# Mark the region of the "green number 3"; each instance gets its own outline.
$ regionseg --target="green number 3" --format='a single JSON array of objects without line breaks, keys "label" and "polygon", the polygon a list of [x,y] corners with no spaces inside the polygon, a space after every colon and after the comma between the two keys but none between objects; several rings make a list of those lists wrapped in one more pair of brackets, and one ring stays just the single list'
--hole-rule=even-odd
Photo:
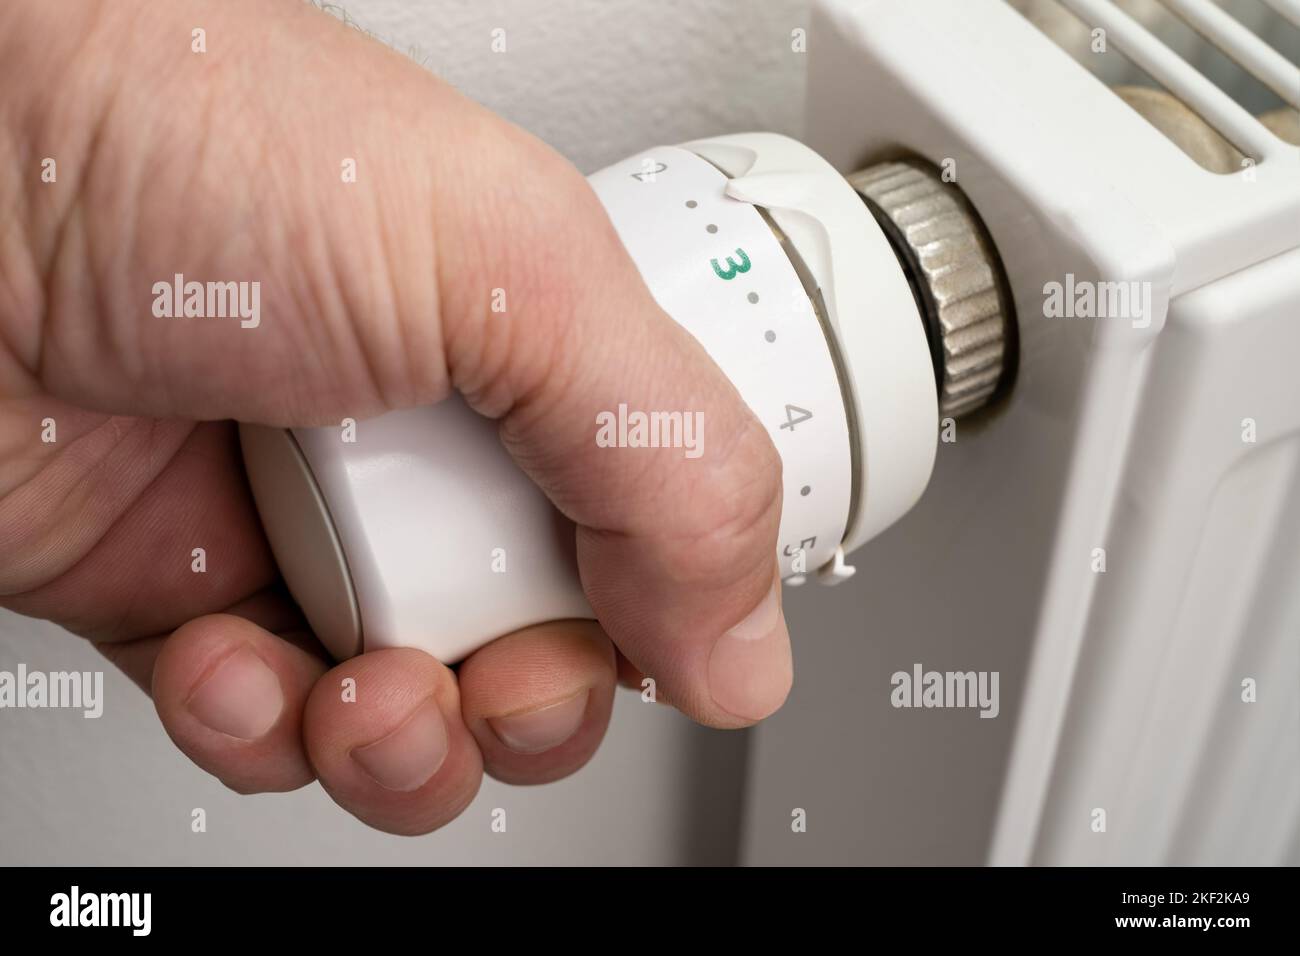
[{"label": "green number 3", "polygon": [[713,270],[718,277],[724,280],[733,279],[737,274],[749,271],[751,262],[744,250],[738,247],[736,252],[741,262],[737,262],[729,255],[726,260],[729,268],[725,271],[721,268],[716,258],[709,260]]}]

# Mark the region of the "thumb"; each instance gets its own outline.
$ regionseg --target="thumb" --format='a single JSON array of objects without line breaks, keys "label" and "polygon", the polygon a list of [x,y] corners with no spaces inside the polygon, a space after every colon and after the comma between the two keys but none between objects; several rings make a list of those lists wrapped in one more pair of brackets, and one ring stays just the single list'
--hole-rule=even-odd
[{"label": "thumb", "polygon": [[[737,726],[763,718],[782,704],[791,683],[790,644],[782,613],[775,555],[781,508],[781,462],[766,431],[700,345],[654,303],[590,187],[571,170],[552,169],[545,178],[521,175],[519,153],[485,149],[490,178],[441,211],[451,221],[444,234],[474,238],[441,250],[442,293],[452,380],[478,412],[500,419],[499,435],[514,459],[576,525],[578,563],[586,595],[612,640],[667,699],[697,720],[720,726]],[[708,435],[696,459],[685,458],[679,448],[600,448],[596,423],[620,408],[694,415]],[[508,291],[509,318],[488,312],[489,291],[495,285]],[[509,181],[509,219],[496,218],[496,182]],[[466,248],[488,248],[492,255],[465,254]]]},{"label": "thumb", "polygon": [[[303,426],[439,401],[456,388],[481,413],[499,419],[502,439],[519,464],[578,527],[578,563],[590,603],[623,653],[687,714],[711,724],[737,727],[771,713],[788,693],[792,667],[774,560],[781,497],[780,463],[766,433],[701,347],[654,304],[585,179],[543,144],[471,103],[398,56],[302,5],[232,1],[215,8],[185,0],[140,18],[138,0],[89,13],[81,4],[58,1],[4,11],[0,58],[8,87],[45,91],[4,108],[1,143],[19,140],[18,155],[63,156],[58,184],[33,199],[27,186],[6,205],[21,210],[23,243],[4,242],[4,340],[18,361],[6,366],[6,386],[119,413]],[[688,410],[702,415],[710,436],[703,457],[691,461],[672,449],[597,449],[595,417],[622,404],[641,410]],[[152,310],[155,284],[175,277],[257,282],[260,321],[163,318]],[[193,7],[202,6],[210,46],[201,57],[170,37],[188,36]],[[84,38],[53,49],[14,41],[33,34]],[[509,318],[490,310],[497,288],[508,293]]]}]

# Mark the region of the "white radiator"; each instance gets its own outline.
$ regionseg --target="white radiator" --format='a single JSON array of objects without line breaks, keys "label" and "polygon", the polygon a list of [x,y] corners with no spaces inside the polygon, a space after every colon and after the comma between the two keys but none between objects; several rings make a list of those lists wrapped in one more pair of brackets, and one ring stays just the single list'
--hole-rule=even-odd
[{"label": "white radiator", "polygon": [[[917,625],[960,628],[965,666],[999,668],[995,645],[1019,620],[1032,627],[1022,681],[1003,684],[1004,709],[1016,724],[988,857],[993,863],[1278,863],[1300,861],[1300,151],[1255,115],[1267,107],[1300,107],[1300,71],[1278,50],[1300,19],[1295,0],[1268,0],[1278,35],[1260,38],[1228,4],[1183,0],[1141,4],[1086,0],[1010,4],[997,0],[829,0],[818,5],[810,31],[808,143],[841,169],[855,169],[905,147],[939,165],[953,161],[958,183],[986,222],[1009,276],[1020,322],[1021,362],[1016,387],[1003,410],[941,451],[930,508],[882,545],[904,555],[875,569],[896,592],[885,613],[899,617],[913,600]],[[1183,125],[1216,141],[1221,172],[1193,159],[1111,87],[1119,81],[1160,87],[1202,118]],[[1052,282],[1065,290],[1129,288],[1149,293],[1149,307],[1108,318],[1049,316]],[[1245,78],[1234,88],[1217,74],[1232,59]],[[906,575],[912,553],[930,570],[920,584]],[[884,682],[868,675],[869,694]],[[942,612],[921,605],[949,601]]]}]

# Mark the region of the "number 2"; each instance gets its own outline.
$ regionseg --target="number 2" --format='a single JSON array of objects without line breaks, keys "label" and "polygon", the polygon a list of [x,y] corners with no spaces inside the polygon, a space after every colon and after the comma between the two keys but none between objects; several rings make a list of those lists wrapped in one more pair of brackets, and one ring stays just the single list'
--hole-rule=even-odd
[{"label": "number 2", "polygon": [[636,179],[641,182],[654,182],[657,174],[666,171],[667,167],[664,163],[646,158],[643,162],[643,171],[630,174],[632,178]]}]

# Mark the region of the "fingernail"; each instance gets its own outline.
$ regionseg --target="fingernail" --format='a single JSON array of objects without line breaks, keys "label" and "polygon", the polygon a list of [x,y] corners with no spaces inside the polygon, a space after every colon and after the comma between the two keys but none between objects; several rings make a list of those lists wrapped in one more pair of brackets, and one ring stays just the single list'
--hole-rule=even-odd
[{"label": "fingernail", "polygon": [[792,664],[788,631],[781,614],[778,592],[779,582],[774,582],[772,589],[751,613],[717,640],[711,652],[708,675],[710,690],[716,704],[734,716],[749,720],[759,720],[774,712],[784,702],[792,683]]},{"label": "fingernail", "polygon": [[227,657],[191,694],[186,705],[191,714],[209,729],[234,737],[247,740],[259,739],[272,728],[278,720],[284,705],[284,698],[276,673],[253,651],[245,645]]},{"label": "fingernail", "polygon": [[581,726],[587,706],[590,691],[584,691],[566,700],[528,712],[496,718],[491,718],[487,721],[496,734],[510,750],[523,754],[535,754],[551,749],[572,737]]},{"label": "fingernail", "polygon": [[429,697],[394,730],[377,741],[354,749],[350,754],[363,770],[382,787],[393,791],[410,792],[422,787],[439,769],[448,754],[448,736],[445,722],[435,700]]}]

